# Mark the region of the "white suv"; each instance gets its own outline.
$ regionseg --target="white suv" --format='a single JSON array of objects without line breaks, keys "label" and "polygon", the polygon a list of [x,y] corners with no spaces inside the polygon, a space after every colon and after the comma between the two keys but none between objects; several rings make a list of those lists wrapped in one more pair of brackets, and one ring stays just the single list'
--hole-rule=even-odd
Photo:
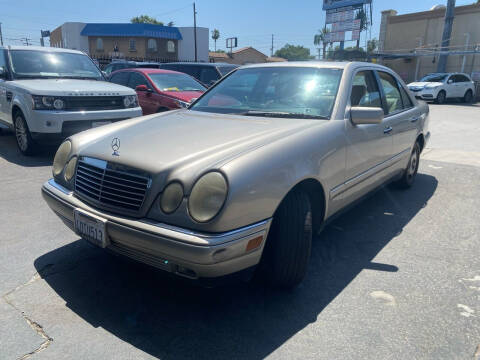
[{"label": "white suv", "polygon": [[416,97],[425,100],[435,101],[437,103],[441,104],[445,102],[447,98],[461,98],[464,102],[469,103],[474,99],[475,91],[475,85],[468,75],[461,73],[434,73],[426,76],[418,82],[414,82],[407,85]]},{"label": "white suv", "polygon": [[10,46],[12,47],[0,47],[0,123],[14,130],[20,151],[26,155],[34,155],[37,144],[48,142],[58,142],[75,133],[97,126],[142,115],[135,91],[129,88],[112,83],[106,82],[100,70],[85,53],[78,51],[46,47]]}]

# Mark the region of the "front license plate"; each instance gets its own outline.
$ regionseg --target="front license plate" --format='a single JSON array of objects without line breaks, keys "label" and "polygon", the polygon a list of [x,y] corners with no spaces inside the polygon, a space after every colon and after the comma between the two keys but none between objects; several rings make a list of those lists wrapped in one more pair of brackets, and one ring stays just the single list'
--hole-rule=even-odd
[{"label": "front license plate", "polygon": [[83,238],[100,247],[105,248],[108,244],[108,239],[106,233],[106,220],[86,213],[78,209],[74,209],[74,228],[76,233]]},{"label": "front license plate", "polygon": [[111,124],[111,121],[97,121],[95,122],[96,121],[92,122],[92,128],[94,128],[106,125]]}]

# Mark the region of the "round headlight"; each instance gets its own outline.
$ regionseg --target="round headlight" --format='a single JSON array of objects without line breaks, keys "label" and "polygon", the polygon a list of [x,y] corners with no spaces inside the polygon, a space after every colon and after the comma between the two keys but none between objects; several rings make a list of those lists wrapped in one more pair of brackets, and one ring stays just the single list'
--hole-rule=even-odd
[{"label": "round headlight", "polygon": [[64,101],[61,99],[55,99],[53,103],[53,107],[58,110],[60,110],[64,108]]},{"label": "round headlight", "polygon": [[124,104],[125,107],[127,108],[131,106],[132,102],[132,100],[130,96],[125,96],[123,100]]},{"label": "round headlight", "polygon": [[173,212],[177,209],[181,202],[183,198],[184,194],[182,185],[176,182],[173,182],[167,186],[163,192],[160,201],[160,206],[163,212],[168,214]]},{"label": "round headlight", "polygon": [[194,220],[198,222],[205,222],[209,221],[215,217],[221,209],[226,199],[228,187],[226,180],[222,174],[218,172],[210,172],[201,177],[195,184],[190,195],[188,205],[189,213]]},{"label": "round headlight", "polygon": [[68,159],[71,149],[71,142],[69,141],[64,141],[60,146],[55,155],[53,163],[53,174],[54,176],[58,176],[62,171]]},{"label": "round headlight", "polygon": [[65,167],[64,177],[67,182],[70,182],[72,179],[75,173],[75,170],[77,161],[77,157],[75,156],[76,157],[72,157]]},{"label": "round headlight", "polygon": [[54,98],[49,96],[46,96],[42,97],[42,102],[45,107],[51,107],[53,106]]}]

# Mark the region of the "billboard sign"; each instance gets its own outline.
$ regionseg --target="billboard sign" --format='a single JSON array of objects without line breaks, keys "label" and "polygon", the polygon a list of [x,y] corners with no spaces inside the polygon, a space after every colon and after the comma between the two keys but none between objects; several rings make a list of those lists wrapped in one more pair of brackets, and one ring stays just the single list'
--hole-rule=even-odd
[{"label": "billboard sign", "polygon": [[355,20],[351,20],[333,23],[332,26],[332,32],[347,31],[358,30],[360,29],[361,21],[360,19],[353,19]]},{"label": "billboard sign", "polygon": [[334,42],[338,42],[345,41],[345,32],[329,32],[326,37],[325,42],[330,42],[328,43]]},{"label": "billboard sign", "polygon": [[334,9],[351,6],[355,6],[367,4],[371,3],[371,0],[323,0],[323,10],[327,10]]},{"label": "billboard sign", "polygon": [[354,10],[352,9],[353,10],[341,11],[336,11],[332,12],[328,11],[326,14],[326,22],[324,23],[329,24],[343,21],[352,20],[353,20],[354,16]]}]

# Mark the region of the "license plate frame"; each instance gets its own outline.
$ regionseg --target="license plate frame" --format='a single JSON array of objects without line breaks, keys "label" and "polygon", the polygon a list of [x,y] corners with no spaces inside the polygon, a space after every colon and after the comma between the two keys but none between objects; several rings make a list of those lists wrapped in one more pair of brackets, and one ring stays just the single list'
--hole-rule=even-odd
[{"label": "license plate frame", "polygon": [[91,128],[95,128],[111,124],[113,122],[108,120],[104,121],[93,121],[91,124]]},{"label": "license plate frame", "polygon": [[74,220],[74,229],[75,233],[93,244],[102,248],[106,248],[110,242],[107,234],[106,229],[107,220],[92,214],[86,212],[77,208],[73,210]]}]

